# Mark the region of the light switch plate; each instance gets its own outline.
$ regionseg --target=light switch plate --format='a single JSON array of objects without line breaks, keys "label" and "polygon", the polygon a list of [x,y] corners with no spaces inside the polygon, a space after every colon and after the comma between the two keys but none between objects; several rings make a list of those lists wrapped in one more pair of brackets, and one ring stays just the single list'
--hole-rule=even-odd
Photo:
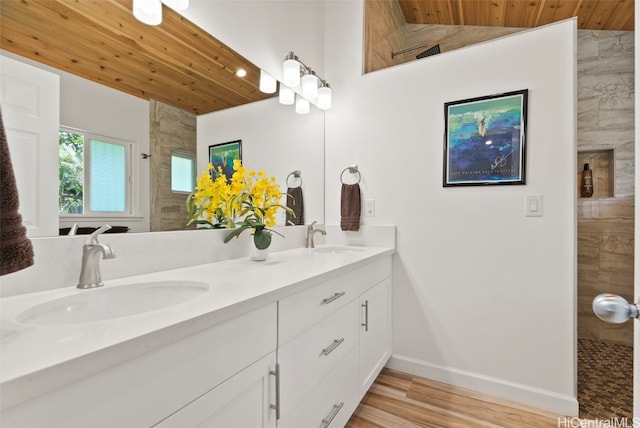
[{"label": "light switch plate", "polygon": [[530,217],[543,217],[543,196],[538,194],[539,195],[527,195],[525,199],[525,216]]},{"label": "light switch plate", "polygon": [[374,217],[375,215],[375,199],[368,199],[366,200],[365,201],[365,216],[368,217]]}]

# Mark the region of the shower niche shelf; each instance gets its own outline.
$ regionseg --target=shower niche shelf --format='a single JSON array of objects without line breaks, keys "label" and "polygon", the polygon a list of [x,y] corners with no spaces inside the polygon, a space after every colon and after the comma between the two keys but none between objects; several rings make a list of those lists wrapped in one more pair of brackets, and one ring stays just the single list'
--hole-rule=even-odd
[{"label": "shower niche shelf", "polygon": [[584,200],[599,198],[609,198],[614,197],[614,149],[599,150],[578,151],[577,156],[577,184],[578,190],[577,194],[580,195],[580,190],[582,179],[583,164],[588,163],[592,171],[594,190],[593,196],[589,198],[583,198],[579,196],[579,199]]}]

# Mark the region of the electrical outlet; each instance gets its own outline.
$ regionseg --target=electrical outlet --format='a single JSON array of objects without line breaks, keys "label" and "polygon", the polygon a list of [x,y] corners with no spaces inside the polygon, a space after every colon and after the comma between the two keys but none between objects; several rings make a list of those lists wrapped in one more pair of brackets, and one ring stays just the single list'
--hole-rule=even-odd
[{"label": "electrical outlet", "polygon": [[365,201],[365,216],[368,217],[374,217],[375,215],[375,199],[368,199],[366,200]]}]

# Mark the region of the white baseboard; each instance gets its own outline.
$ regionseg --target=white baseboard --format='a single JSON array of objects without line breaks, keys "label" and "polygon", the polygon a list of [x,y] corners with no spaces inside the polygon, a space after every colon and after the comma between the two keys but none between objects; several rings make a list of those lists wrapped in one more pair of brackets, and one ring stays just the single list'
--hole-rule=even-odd
[{"label": "white baseboard", "polygon": [[577,397],[558,393],[483,375],[449,367],[441,366],[401,355],[393,354],[385,367],[464,388],[465,388],[503,399],[538,408],[560,415],[573,417],[578,415],[579,407]]}]

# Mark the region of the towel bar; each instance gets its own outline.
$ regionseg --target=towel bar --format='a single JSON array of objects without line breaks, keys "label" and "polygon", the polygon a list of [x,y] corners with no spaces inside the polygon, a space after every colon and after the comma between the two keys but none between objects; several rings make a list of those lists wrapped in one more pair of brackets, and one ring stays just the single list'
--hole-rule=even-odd
[{"label": "towel bar", "polygon": [[342,171],[340,175],[340,179],[341,183],[346,184],[343,179],[343,177],[344,173],[348,171],[352,174],[356,174],[358,175],[358,179],[356,184],[359,184],[361,180],[361,173],[360,173],[357,165],[352,165],[347,167],[343,170]]},{"label": "towel bar", "polygon": [[295,187],[301,187],[302,185],[301,171],[300,170],[297,170],[290,172],[285,181],[287,187],[291,187],[289,184],[289,179],[292,175],[294,178],[298,178],[300,181],[299,185]]}]

